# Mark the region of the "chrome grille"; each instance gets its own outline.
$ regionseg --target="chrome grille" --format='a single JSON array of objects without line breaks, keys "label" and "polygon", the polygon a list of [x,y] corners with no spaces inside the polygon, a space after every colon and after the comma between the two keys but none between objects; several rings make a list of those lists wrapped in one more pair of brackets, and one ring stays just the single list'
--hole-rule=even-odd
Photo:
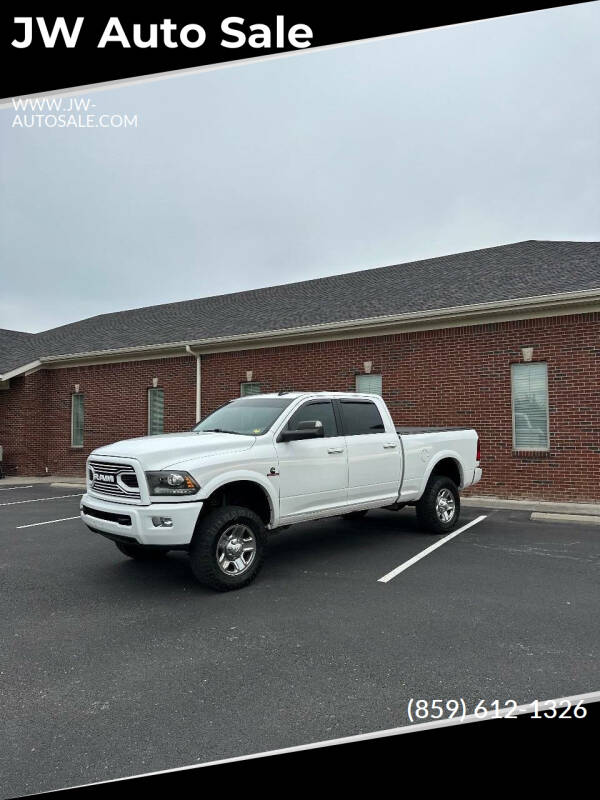
[{"label": "chrome grille", "polygon": [[[90,461],[88,465],[92,472],[90,476],[90,483],[91,489],[98,493],[114,497],[125,497],[133,499],[138,499],[141,497],[136,472],[133,466],[120,464],[109,463]],[[102,481],[97,474],[105,475],[113,478],[115,480]],[[128,479],[132,486],[126,485],[122,482],[122,476],[128,476]]]}]

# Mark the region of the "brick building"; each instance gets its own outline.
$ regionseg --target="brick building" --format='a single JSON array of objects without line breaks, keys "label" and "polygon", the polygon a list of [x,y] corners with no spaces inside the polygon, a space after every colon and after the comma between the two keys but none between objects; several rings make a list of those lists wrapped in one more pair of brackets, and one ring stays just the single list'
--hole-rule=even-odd
[{"label": "brick building", "polygon": [[0,330],[0,436],[6,475],[84,474],[85,459],[93,448],[123,438],[190,428],[198,418],[240,393],[286,389],[381,391],[398,425],[474,425],[481,436],[484,477],[476,493],[511,498],[600,501],[600,242],[527,242],[251,291],[102,315],[37,334]]}]

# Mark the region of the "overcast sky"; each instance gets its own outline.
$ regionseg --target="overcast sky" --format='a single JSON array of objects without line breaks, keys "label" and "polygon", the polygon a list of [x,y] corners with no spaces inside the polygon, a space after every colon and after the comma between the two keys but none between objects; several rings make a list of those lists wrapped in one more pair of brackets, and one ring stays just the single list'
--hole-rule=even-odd
[{"label": "overcast sky", "polygon": [[219,70],[213,72],[90,93],[96,112],[138,114],[138,129],[22,129],[12,127],[14,110],[0,111],[1,219],[0,326],[34,332],[99,313],[294,281],[528,239],[600,240],[600,47],[600,2],[438,30]]}]

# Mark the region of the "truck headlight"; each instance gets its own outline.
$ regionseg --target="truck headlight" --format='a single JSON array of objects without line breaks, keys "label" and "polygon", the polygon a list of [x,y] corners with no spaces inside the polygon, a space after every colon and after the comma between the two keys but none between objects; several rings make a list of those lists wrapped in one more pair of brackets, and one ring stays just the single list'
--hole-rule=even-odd
[{"label": "truck headlight", "polygon": [[154,471],[145,473],[149,488],[150,495],[156,496],[159,495],[189,495],[197,493],[200,488],[196,481],[187,472],[181,471]]}]

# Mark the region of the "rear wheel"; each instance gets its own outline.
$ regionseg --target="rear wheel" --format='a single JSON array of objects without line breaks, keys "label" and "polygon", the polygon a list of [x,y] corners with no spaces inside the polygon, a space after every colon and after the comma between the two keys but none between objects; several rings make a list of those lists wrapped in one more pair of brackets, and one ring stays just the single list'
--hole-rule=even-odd
[{"label": "rear wheel", "polygon": [[246,586],[256,577],[263,563],[266,547],[266,530],[262,521],[255,512],[241,506],[225,506],[210,513],[199,521],[190,546],[190,563],[194,575],[199,582],[218,591],[228,591]]},{"label": "rear wheel", "polygon": [[446,476],[433,476],[430,480],[421,499],[416,503],[416,514],[420,526],[432,533],[439,534],[448,533],[456,526],[460,513],[460,495],[454,482]]},{"label": "rear wheel", "polygon": [[129,557],[136,560],[150,561],[159,559],[165,556],[168,551],[164,549],[150,547],[134,544],[115,542],[116,546],[120,552]]}]

